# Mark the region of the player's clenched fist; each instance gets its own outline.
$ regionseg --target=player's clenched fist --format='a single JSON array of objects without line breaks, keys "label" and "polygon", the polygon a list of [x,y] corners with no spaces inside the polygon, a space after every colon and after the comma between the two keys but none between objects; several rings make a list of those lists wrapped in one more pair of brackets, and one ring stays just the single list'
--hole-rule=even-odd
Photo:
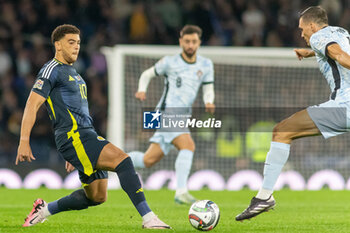
[{"label": "player's clenched fist", "polygon": [[142,101],[144,101],[146,98],[146,93],[144,92],[136,92],[135,95],[136,98]]}]

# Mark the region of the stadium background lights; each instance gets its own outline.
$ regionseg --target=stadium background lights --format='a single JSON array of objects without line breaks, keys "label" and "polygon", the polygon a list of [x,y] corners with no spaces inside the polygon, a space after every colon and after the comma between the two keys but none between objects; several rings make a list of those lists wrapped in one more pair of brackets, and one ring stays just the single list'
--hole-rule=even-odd
[{"label": "stadium background lights", "polygon": [[[47,169],[38,169],[31,172],[23,179],[13,170],[4,168],[0,170],[0,184],[10,189],[17,189],[21,188],[30,189],[35,189],[44,186],[50,189],[75,189],[81,186],[78,176],[77,170],[69,174],[63,179],[58,173],[53,170]],[[247,187],[252,190],[256,190],[261,186],[262,180],[261,174],[253,170],[241,170],[231,175],[226,182],[221,174],[213,170],[201,170],[192,174],[189,179],[188,186],[189,190],[199,190],[206,186],[211,190],[232,190],[236,191]],[[299,172],[293,171],[287,171],[282,173],[277,182],[276,186],[276,190],[288,187],[292,190],[319,190],[327,186],[332,190],[341,190],[346,189],[350,190],[350,177],[346,182],[341,174],[336,171],[327,169],[318,171],[311,175],[307,181]],[[160,170],[151,174],[144,183],[145,188],[151,190],[157,190],[167,185],[168,189],[175,190],[175,175],[174,171],[168,170]],[[109,180],[108,185],[109,189],[120,189],[120,183],[115,173],[109,173]]]}]

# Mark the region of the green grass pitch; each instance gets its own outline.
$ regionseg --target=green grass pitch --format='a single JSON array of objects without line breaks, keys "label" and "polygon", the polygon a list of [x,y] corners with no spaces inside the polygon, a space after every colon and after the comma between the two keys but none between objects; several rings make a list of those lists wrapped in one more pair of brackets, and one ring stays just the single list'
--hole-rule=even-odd
[{"label": "green grass pitch", "polygon": [[[248,204],[251,198],[256,192],[246,190],[234,192],[226,191],[213,191],[204,190],[191,193],[200,199],[208,199],[217,203],[221,212],[221,217],[218,226],[210,232],[237,232],[241,233],[248,232],[289,232],[293,233],[306,232],[315,232],[319,233],[328,232],[350,232],[350,191],[331,191],[327,190],[317,191],[294,191],[284,190],[276,192],[274,196],[277,202],[275,210],[261,215],[249,221],[239,222],[234,221],[235,215],[241,212]],[[48,232],[52,233],[59,232],[70,233],[89,232],[93,233],[108,232],[161,232],[157,230],[141,230],[141,219],[124,192],[120,190],[109,191],[108,201],[101,206],[90,208],[86,210],[65,212],[52,216],[44,223],[28,228],[21,228],[25,216],[31,211],[33,200],[40,197],[48,201],[52,201],[66,195],[70,194],[71,190],[49,190],[44,188],[36,190],[10,190],[0,187],[0,233],[21,232]],[[146,190],[145,194],[152,209],[162,220],[172,226],[173,230],[164,230],[170,232],[197,232],[189,223],[187,215],[189,206],[181,206],[174,203],[173,198],[174,192],[169,190],[151,191]]]}]

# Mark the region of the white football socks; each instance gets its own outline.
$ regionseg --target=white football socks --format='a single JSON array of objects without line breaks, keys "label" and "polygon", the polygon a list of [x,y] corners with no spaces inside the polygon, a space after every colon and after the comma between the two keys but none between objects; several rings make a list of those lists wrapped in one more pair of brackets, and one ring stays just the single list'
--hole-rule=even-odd
[{"label": "white football socks", "polygon": [[193,152],[189,150],[185,149],[179,151],[175,164],[175,168],[177,184],[177,192],[183,193],[184,191],[185,189],[187,193],[187,182],[190,171],[192,166]]},{"label": "white football socks", "polygon": [[262,188],[259,191],[256,197],[260,199],[268,199],[271,195],[273,193],[273,189],[276,182],[284,166],[288,159],[290,150],[290,144],[283,143],[277,142],[271,142],[270,150],[269,151],[265,162],[264,171],[264,176]]}]

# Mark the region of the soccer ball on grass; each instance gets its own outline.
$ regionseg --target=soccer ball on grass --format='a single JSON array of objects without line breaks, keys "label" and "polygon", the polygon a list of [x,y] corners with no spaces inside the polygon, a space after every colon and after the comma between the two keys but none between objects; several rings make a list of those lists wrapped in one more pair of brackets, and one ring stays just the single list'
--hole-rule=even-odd
[{"label": "soccer ball on grass", "polygon": [[211,230],[216,227],[219,221],[220,217],[220,212],[218,206],[213,202],[209,200],[201,200],[196,202],[190,207],[189,212],[189,220],[191,224],[195,229],[203,231],[207,231]]}]

